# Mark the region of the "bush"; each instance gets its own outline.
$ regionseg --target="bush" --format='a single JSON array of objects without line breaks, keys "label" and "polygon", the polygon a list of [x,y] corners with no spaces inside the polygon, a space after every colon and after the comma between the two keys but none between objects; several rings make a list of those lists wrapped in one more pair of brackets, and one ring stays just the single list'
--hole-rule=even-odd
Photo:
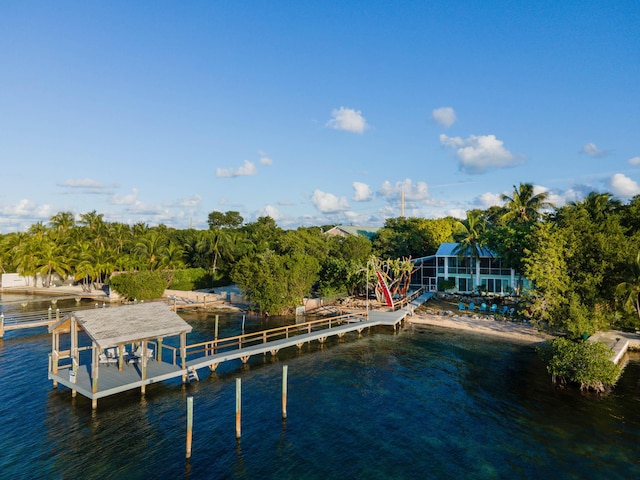
[{"label": "bush", "polygon": [[604,344],[599,342],[579,341],[574,341],[563,338],[557,338],[538,350],[542,357],[547,363],[547,370],[552,376],[552,382],[557,383],[573,382],[580,385],[580,390],[594,390],[598,392],[604,392],[614,385],[620,374],[621,368],[611,361],[611,350]]},{"label": "bush", "polygon": [[137,299],[138,300],[149,300],[162,297],[166,286],[166,281],[159,272],[147,271],[124,273],[111,277],[110,282],[110,287],[123,297],[129,300]]},{"label": "bush", "polygon": [[174,274],[168,287],[170,289],[186,291],[190,291],[198,289],[212,288],[214,284],[212,276],[210,272],[202,268],[190,268],[192,269],[177,270]]}]

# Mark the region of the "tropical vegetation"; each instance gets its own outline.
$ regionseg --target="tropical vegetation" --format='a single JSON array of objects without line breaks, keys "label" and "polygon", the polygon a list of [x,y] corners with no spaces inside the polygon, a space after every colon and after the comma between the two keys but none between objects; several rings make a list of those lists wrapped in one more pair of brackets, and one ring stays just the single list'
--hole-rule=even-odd
[{"label": "tropical vegetation", "polygon": [[624,204],[607,193],[591,193],[581,200],[558,207],[552,206],[545,192],[536,190],[531,184],[519,184],[502,197],[503,206],[468,211],[465,219],[389,218],[371,241],[363,236],[328,236],[324,234],[332,225],[284,230],[269,216],[246,224],[238,212],[211,212],[208,217],[209,229],[174,229],[164,225],[128,224],[107,221],[95,211],[75,215],[71,212],[59,212],[46,223],[38,222],[25,231],[0,235],[0,271],[16,272],[33,279],[38,275],[47,286],[56,278],[70,279],[89,291],[109,282],[114,272],[160,272],[167,285],[182,288],[208,288],[232,282],[238,284],[256,310],[271,314],[289,313],[308,295],[332,296],[364,293],[368,281],[375,281],[368,266],[372,264],[389,269],[392,264],[434,254],[441,242],[457,241],[460,256],[473,263],[485,247],[500,256],[506,264],[532,281],[535,287],[530,293],[514,292],[521,306],[520,311],[539,327],[577,339],[603,328],[640,328],[640,196]]}]

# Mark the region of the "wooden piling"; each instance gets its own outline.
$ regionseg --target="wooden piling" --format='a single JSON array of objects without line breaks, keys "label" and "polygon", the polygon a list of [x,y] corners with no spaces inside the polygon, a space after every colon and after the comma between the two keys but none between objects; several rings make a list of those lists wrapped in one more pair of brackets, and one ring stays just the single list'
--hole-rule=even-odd
[{"label": "wooden piling", "polygon": [[3,338],[4,334],[4,314],[2,313],[0,313],[0,338]]},{"label": "wooden piling", "polygon": [[282,418],[284,421],[287,417],[287,386],[288,366],[286,365],[283,366],[282,385]]},{"label": "wooden piling", "polygon": [[186,447],[186,458],[189,459],[191,458],[192,442],[193,412],[193,395],[188,395],[187,398],[187,424]]},{"label": "wooden piling", "polygon": [[236,439],[241,439],[241,379],[237,377],[236,382],[236,428],[235,426],[236,432]]},{"label": "wooden piling", "polygon": [[58,308],[56,308],[56,323],[59,322],[60,318],[60,309]]}]

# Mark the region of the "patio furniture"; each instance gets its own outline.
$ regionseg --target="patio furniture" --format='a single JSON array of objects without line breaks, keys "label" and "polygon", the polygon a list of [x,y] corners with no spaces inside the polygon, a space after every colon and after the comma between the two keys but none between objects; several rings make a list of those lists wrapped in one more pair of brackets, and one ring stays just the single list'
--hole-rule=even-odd
[{"label": "patio furniture", "polygon": [[110,364],[114,364],[118,362],[118,359],[114,357],[110,357],[107,353],[100,353],[98,357],[99,364],[104,364],[108,365]]},{"label": "patio furniture", "polygon": [[458,305],[459,311],[463,311],[467,309],[466,308],[465,305],[461,302],[459,302]]},{"label": "patio furniture", "polygon": [[494,315],[497,311],[497,304],[494,303],[490,308],[490,313],[494,313]]},{"label": "patio furniture", "polygon": [[487,309],[487,307],[486,303],[482,303],[480,307],[480,312],[485,313],[486,313]]},{"label": "patio furniture", "polygon": [[473,302],[472,301],[469,305],[469,310],[471,311],[475,311],[475,303]]}]

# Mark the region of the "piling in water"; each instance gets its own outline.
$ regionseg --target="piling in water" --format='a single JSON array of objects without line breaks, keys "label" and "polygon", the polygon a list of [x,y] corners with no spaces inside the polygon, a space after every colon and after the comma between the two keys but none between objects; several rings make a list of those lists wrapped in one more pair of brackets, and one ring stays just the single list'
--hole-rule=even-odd
[{"label": "piling in water", "polygon": [[284,421],[287,417],[287,382],[288,366],[284,364],[283,368],[282,385],[282,418]]},{"label": "piling in water", "polygon": [[240,439],[241,435],[241,379],[237,377],[236,382],[236,439]]},{"label": "piling in water", "polygon": [[193,412],[193,396],[189,395],[187,398],[187,424],[186,447],[186,458],[189,459],[191,458],[192,442]]}]

